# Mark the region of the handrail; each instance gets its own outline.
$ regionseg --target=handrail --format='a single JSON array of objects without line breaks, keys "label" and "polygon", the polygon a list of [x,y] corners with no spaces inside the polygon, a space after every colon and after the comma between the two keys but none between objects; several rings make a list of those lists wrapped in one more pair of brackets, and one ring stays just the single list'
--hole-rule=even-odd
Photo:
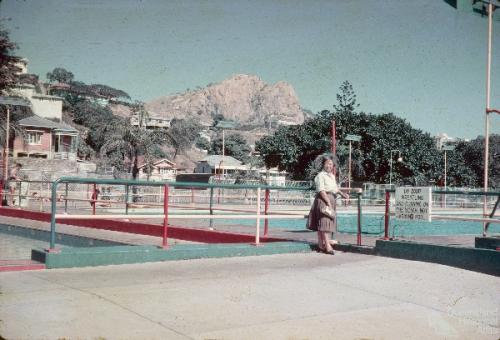
[{"label": "handrail", "polygon": [[[191,182],[178,182],[160,181],[154,182],[139,180],[107,179],[86,178],[72,177],[61,177],[52,182],[51,187],[51,225],[50,246],[49,251],[55,252],[56,226],[56,218],[64,217],[56,214],[57,210],[57,186],[62,183],[94,184],[94,194],[96,184],[118,185],[125,185],[126,190],[131,186],[165,187],[165,193],[169,187],[205,188],[210,189],[213,194],[213,188],[232,189],[257,189],[257,214],[260,214],[260,191],[263,189],[267,191],[272,190],[280,190],[309,191],[314,190],[314,188],[278,186],[261,184],[253,185],[205,183]],[[355,192],[358,199],[358,209],[360,209],[362,191],[356,188],[350,189],[342,189]],[[360,211],[358,211],[358,246],[361,242],[361,220]],[[259,244],[259,224],[260,218],[257,218],[256,244]],[[220,218],[213,216],[212,199],[212,194],[210,196],[210,218]],[[166,212],[168,208],[168,195],[165,195],[164,205]],[[93,215],[95,215],[95,204],[98,200],[93,196],[92,200],[93,206]],[[168,212],[161,215],[157,215],[168,219]],[[128,201],[126,198],[126,216],[128,213]],[[266,218],[277,218],[268,216],[267,211],[265,213]],[[166,234],[166,224],[164,228]]]},{"label": "handrail", "polygon": [[64,183],[98,184],[121,185],[152,186],[162,186],[167,185],[171,187],[186,187],[190,188],[194,187],[201,188],[216,188],[239,189],[257,189],[257,188],[273,190],[292,190],[309,191],[315,189],[312,187],[297,187],[265,185],[231,184],[204,183],[196,182],[157,181],[134,180],[112,179],[97,179],[73,177],[61,177],[53,182],[53,184]]},{"label": "handrail", "polygon": [[[69,183],[92,184],[126,185],[147,186],[162,186],[167,185],[171,187],[185,187],[190,188],[194,187],[201,188],[216,188],[239,189],[255,189],[260,188],[264,190],[268,189],[271,190],[281,190],[308,191],[315,190],[314,186],[306,187],[286,186],[282,186],[259,184],[225,184],[211,183],[189,182],[165,181],[155,181],[135,180],[113,179],[100,179],[90,178],[68,177],[62,177],[51,183]],[[357,188],[350,188],[349,190],[355,192],[360,192],[361,189]],[[347,188],[340,188],[343,190],[348,190]]]}]

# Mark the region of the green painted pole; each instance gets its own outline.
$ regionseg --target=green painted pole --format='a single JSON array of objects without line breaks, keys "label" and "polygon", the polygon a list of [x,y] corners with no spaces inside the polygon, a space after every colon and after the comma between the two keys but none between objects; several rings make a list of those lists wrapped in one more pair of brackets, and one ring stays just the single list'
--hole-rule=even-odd
[{"label": "green painted pole", "polygon": [[54,252],[55,250],[56,228],[56,220],[55,218],[56,214],[57,192],[57,185],[59,184],[59,180],[57,180],[52,183],[51,194],[51,226],[50,245],[49,252]]},{"label": "green painted pole", "polygon": [[362,224],[362,209],[361,200],[362,194],[360,193],[357,194],[358,201],[357,199],[358,211],[358,226],[357,241],[357,245],[360,246],[361,246],[362,240],[361,242]]},{"label": "green painted pole", "polygon": [[67,213],[68,201],[68,183],[65,183],[65,213]]},{"label": "green painted pole", "polygon": [[210,188],[210,196],[209,205],[210,215],[213,215],[213,188]]},{"label": "green painted pole", "polygon": [[[211,187],[210,190],[209,208],[209,214],[212,215],[213,215],[213,187]],[[210,222],[209,223],[211,229],[213,226],[213,220],[214,219],[210,218]]]}]

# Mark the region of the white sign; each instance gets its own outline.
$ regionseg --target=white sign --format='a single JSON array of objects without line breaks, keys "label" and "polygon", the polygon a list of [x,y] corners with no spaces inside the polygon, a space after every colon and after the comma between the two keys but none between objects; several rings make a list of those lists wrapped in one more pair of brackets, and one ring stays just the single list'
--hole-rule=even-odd
[{"label": "white sign", "polygon": [[431,187],[396,187],[395,202],[395,218],[403,220],[424,220],[430,222],[431,220],[431,214],[432,202],[431,195],[432,191]]}]

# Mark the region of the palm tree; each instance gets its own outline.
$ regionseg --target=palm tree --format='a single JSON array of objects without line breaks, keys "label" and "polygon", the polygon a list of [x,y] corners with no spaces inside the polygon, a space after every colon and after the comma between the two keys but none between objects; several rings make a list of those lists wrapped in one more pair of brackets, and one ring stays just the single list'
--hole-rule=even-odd
[{"label": "palm tree", "polygon": [[106,140],[100,149],[101,157],[108,157],[122,163],[123,166],[133,179],[137,179],[139,171],[139,157],[143,156],[148,169],[153,162],[160,145],[170,138],[162,131],[158,130],[147,130],[143,124],[145,118],[149,115],[142,105],[137,105],[134,110],[139,120],[139,126],[132,125],[130,119],[123,119],[114,121],[112,126],[108,126],[109,129],[106,135]]}]

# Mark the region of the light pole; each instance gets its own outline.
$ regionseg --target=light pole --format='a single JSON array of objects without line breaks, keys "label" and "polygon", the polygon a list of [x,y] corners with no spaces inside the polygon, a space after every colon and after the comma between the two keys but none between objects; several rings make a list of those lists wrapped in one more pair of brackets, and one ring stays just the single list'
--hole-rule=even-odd
[{"label": "light pole", "polygon": [[403,160],[402,156],[401,158],[401,154],[400,150],[396,150],[398,149],[394,150],[391,150],[390,153],[390,183],[388,184],[392,185],[392,176],[393,158],[393,153],[397,152],[398,153],[398,157],[397,161],[400,162],[404,161]]},{"label": "light pole", "polygon": [[[8,97],[0,96],[0,105],[6,105],[6,117],[5,136],[5,140],[3,152],[3,158],[2,181],[2,185],[7,182],[8,176],[9,150],[10,123],[10,106],[15,106],[30,107],[31,103],[23,98],[13,97]],[[3,196],[1,193],[0,196],[0,206],[2,206]],[[4,189],[0,188],[0,194]]]},{"label": "light pole", "polygon": [[[447,189],[447,151],[451,151],[454,150],[455,147],[451,145],[445,145],[441,148],[444,152],[444,191],[448,190]],[[446,209],[446,192],[444,195],[444,206]]]},{"label": "light pole", "polygon": [[225,149],[225,133],[223,128],[222,130],[222,158],[220,163],[222,172],[222,178],[224,178],[224,167]]},{"label": "light pole", "polygon": [[8,173],[9,151],[9,147],[10,125],[10,110],[9,105],[6,105],[6,125],[5,140],[3,154],[3,183],[7,182]]},{"label": "light pole", "polygon": [[9,153],[9,147],[10,125],[10,106],[16,106],[29,107],[31,106],[30,102],[23,98],[15,97],[10,97],[0,96],[0,105],[6,105],[6,116],[5,137],[6,139],[4,144],[3,155],[3,167],[2,172],[3,170],[2,177],[3,181],[7,180],[8,173]]},{"label": "light pole", "polygon": [[[460,10],[472,11],[482,16],[487,15],[488,19],[488,29],[487,52],[486,83],[485,133],[484,166],[484,181],[483,190],[486,194],[488,190],[488,178],[489,156],[489,114],[494,112],[500,114],[500,110],[497,110],[490,107],[491,87],[491,74],[492,40],[493,20],[500,20],[500,16],[494,16],[494,11],[500,7],[500,0],[474,0],[465,2],[464,0],[452,3],[453,7]],[[488,217],[487,208],[487,196],[484,194],[483,207],[483,216]],[[483,236],[486,236],[486,221],[483,224]]]},{"label": "light pole", "polygon": [[352,141],[359,142],[360,142],[361,138],[361,136],[348,134],[345,139],[349,141],[349,151],[348,170],[348,187],[349,191],[351,187],[351,163],[352,145]]}]

